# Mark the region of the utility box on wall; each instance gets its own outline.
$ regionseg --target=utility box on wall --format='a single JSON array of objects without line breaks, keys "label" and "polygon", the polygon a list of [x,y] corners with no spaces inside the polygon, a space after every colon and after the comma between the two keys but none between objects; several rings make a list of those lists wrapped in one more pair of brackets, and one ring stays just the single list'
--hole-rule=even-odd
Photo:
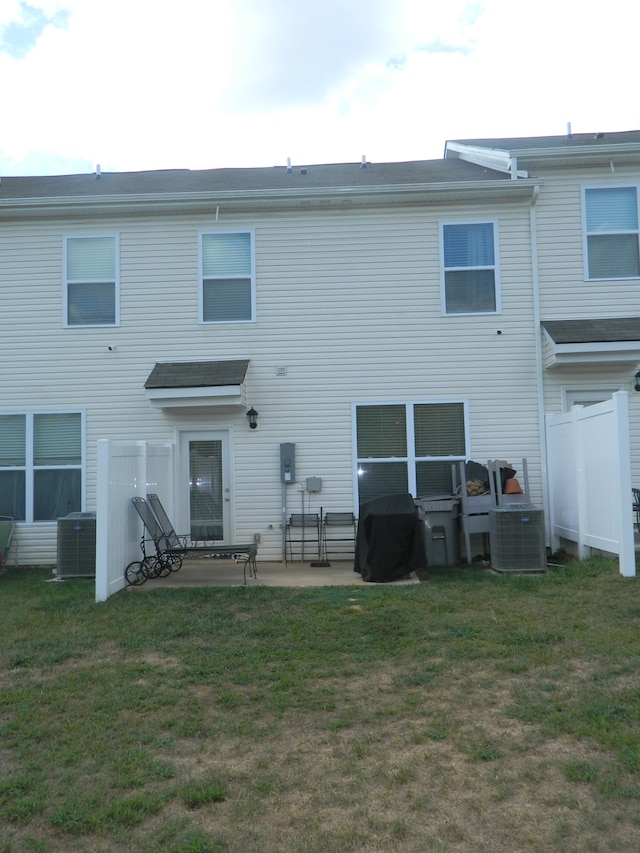
[{"label": "utility box on wall", "polygon": [[322,481],[320,477],[306,477],[306,491],[311,494],[312,493],[320,493],[321,489]]}]

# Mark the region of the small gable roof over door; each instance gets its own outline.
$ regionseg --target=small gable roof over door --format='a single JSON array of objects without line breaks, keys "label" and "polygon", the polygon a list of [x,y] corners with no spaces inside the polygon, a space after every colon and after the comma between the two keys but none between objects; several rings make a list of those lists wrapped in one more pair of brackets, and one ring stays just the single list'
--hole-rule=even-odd
[{"label": "small gable roof over door", "polygon": [[246,406],[245,379],[250,359],[184,362],[157,362],[144,384],[146,395],[152,405],[162,408],[215,406]]},{"label": "small gable roof over door", "polygon": [[544,355],[544,363],[547,368],[571,364],[615,362],[620,363],[634,363],[640,361],[640,317],[629,317],[625,318],[607,318],[552,320],[542,321],[545,342]]}]

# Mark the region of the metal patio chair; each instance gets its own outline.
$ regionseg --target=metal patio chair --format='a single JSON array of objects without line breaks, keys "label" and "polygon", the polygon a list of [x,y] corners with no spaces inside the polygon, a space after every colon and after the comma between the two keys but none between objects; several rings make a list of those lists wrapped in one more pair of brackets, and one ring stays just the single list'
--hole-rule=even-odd
[{"label": "metal patio chair", "polygon": [[[319,558],[321,547],[320,515],[316,513],[293,513],[286,527],[286,539],[288,547],[288,554],[291,562],[294,558],[294,550],[299,551],[301,561],[305,562],[305,549],[308,555],[311,549],[311,559]],[[285,562],[287,562],[287,551],[285,551]]]},{"label": "metal patio chair", "polygon": [[[184,543],[177,537],[173,531],[167,532],[163,527],[145,499],[140,497],[133,497],[131,501],[143,523],[143,531],[140,543],[142,554],[142,560],[130,563],[125,570],[125,579],[132,585],[139,585],[152,577],[161,577],[180,569],[185,552]],[[155,554],[147,554],[150,544],[154,546]]]},{"label": "metal patio chair", "polygon": [[135,584],[143,583],[152,574],[148,574],[149,559],[145,554],[145,544],[152,540],[157,554],[152,558],[151,571],[156,569],[160,575],[179,569],[184,559],[190,555],[213,559],[228,559],[243,563],[243,576],[245,585],[247,581],[247,567],[251,577],[257,577],[257,544],[253,543],[237,545],[209,544],[195,545],[191,544],[189,537],[177,534],[157,494],[149,494],[147,498],[135,497],[131,499],[141,519],[150,539],[143,534],[141,542],[143,553],[143,560],[140,568],[133,564],[129,573],[133,579],[128,582]]},{"label": "metal patio chair", "polygon": [[14,521],[13,517],[5,516],[0,516],[0,570],[4,570],[6,567],[6,562],[10,547],[14,530]]},{"label": "metal patio chair", "polygon": [[327,512],[323,514],[322,523],[323,554],[328,560],[331,553],[351,557],[355,554],[357,527],[357,521],[353,512]]},{"label": "metal patio chair", "polygon": [[632,488],[633,502],[633,510],[635,517],[635,524],[639,531],[640,529],[640,489]]}]

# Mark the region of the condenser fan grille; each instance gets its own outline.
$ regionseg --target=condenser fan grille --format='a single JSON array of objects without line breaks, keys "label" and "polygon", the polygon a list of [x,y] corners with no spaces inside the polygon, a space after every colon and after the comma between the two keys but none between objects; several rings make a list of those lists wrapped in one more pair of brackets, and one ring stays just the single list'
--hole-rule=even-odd
[{"label": "condenser fan grille", "polygon": [[77,577],[95,577],[96,553],[96,518],[95,513],[73,513],[57,520],[57,576],[62,578]]},{"label": "condenser fan grille", "polygon": [[511,572],[533,572],[546,570],[546,550],[544,538],[544,520],[543,511],[533,505],[521,504],[515,504],[490,510],[490,538],[491,566],[498,571]]}]

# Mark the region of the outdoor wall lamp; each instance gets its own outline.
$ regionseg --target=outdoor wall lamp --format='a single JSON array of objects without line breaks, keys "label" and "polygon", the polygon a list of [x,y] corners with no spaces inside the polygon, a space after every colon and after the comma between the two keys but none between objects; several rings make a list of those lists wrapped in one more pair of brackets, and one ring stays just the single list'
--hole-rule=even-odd
[{"label": "outdoor wall lamp", "polygon": [[257,419],[259,414],[252,406],[246,413],[249,423],[250,429],[257,429]]},{"label": "outdoor wall lamp", "polygon": [[636,391],[640,391],[640,369],[639,371],[635,373],[634,378],[635,381],[634,386],[634,390]]}]

